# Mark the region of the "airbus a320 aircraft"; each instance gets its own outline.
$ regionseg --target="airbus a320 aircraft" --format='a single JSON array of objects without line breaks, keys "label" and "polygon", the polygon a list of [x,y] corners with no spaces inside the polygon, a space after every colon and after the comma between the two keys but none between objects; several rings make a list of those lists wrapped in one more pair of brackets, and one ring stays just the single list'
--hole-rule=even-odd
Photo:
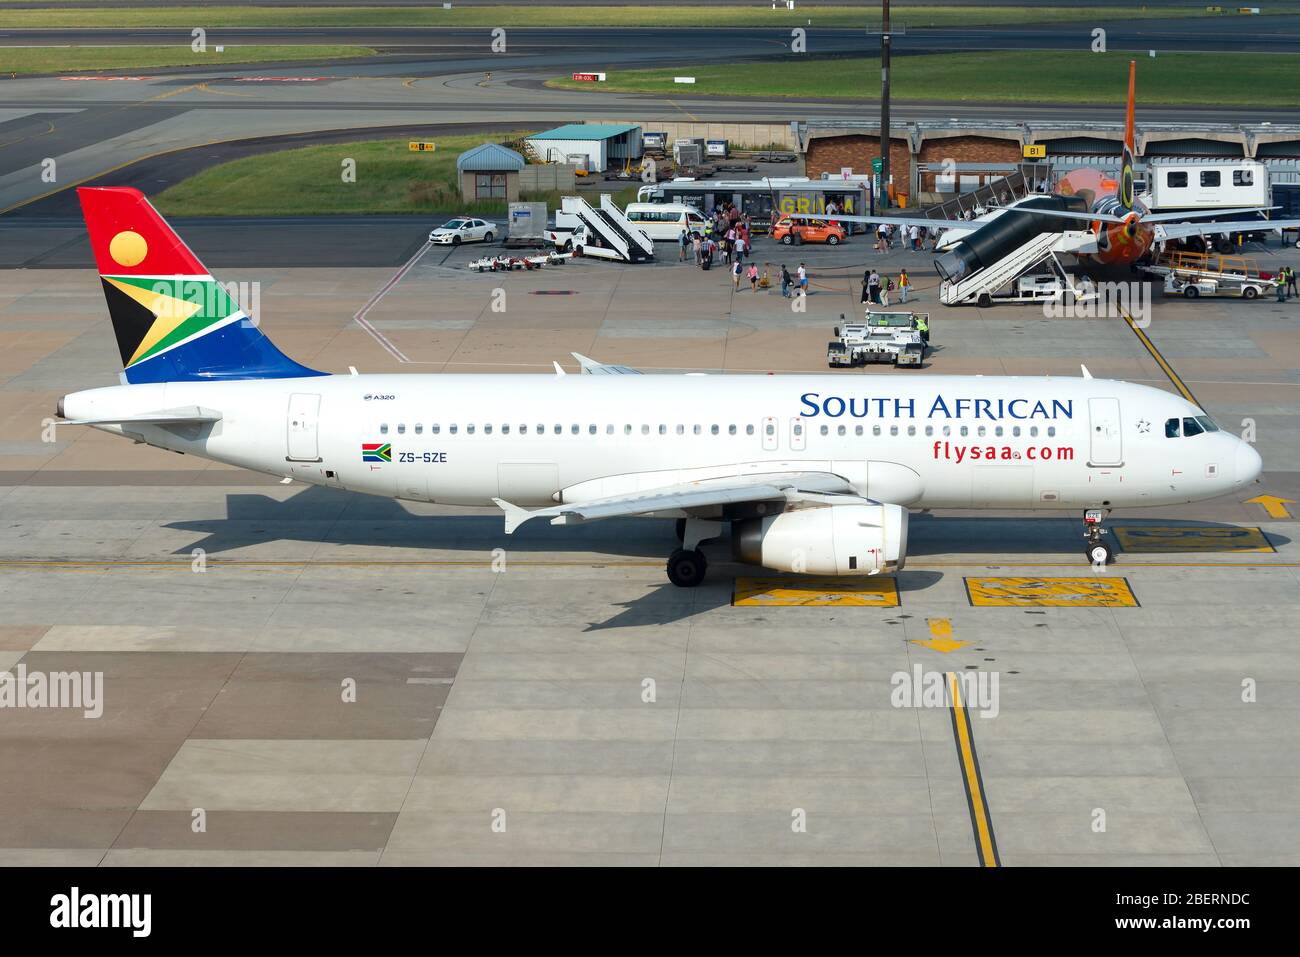
[{"label": "airbus a320 aircraft", "polygon": [[667,575],[676,586],[696,586],[707,572],[700,544],[730,529],[736,559],[774,569],[823,575],[866,576],[904,566],[909,508],[1084,509],[1088,557],[1097,564],[1111,560],[1099,521],[1111,507],[1183,504],[1228,493],[1257,479],[1262,461],[1251,445],[1218,428],[1203,410],[1171,393],[1123,382],[1084,378],[949,376],[912,378],[818,375],[645,375],[579,357],[586,375],[334,375],[310,369],[283,355],[213,278],[139,191],[127,188],[81,188],[80,197],[124,368],[122,385],[70,393],[57,403],[60,418],[144,443],[303,482],[407,500],[502,508],[507,535],[537,517],[562,525],[623,516],[676,517],[681,543],[668,560]]}]

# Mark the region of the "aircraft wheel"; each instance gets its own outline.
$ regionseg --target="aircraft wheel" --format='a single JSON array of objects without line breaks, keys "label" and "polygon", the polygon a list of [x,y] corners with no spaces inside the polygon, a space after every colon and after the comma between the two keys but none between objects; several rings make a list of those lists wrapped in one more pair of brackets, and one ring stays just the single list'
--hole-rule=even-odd
[{"label": "aircraft wheel", "polygon": [[667,562],[666,571],[669,579],[675,586],[687,588],[696,587],[703,582],[707,568],[707,563],[702,551],[677,549],[670,556]]},{"label": "aircraft wheel", "polygon": [[1113,563],[1113,554],[1110,546],[1104,543],[1098,542],[1089,545],[1086,552],[1087,557],[1090,562],[1095,565],[1107,565]]}]

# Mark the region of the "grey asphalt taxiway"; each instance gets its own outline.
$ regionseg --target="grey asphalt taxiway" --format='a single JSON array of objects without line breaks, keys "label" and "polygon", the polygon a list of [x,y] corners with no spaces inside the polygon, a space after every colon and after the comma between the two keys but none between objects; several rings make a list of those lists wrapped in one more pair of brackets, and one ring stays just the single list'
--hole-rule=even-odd
[{"label": "grey asphalt taxiway", "polygon": [[[1148,337],[1225,428],[1251,429],[1267,467],[1261,486],[1215,502],[1113,515],[1120,561],[1101,572],[1083,562],[1079,516],[949,511],[913,515],[908,567],[870,596],[826,584],[796,594],[800,579],[731,563],[725,541],[709,545],[710,577],[698,590],[675,589],[663,577],[672,523],[629,519],[573,528],[529,526],[507,539],[499,511],[396,502],[297,485],[154,450],[89,430],[47,427],[59,394],[117,381],[116,350],[93,269],[7,270],[0,298],[0,668],[103,673],[103,716],[65,709],[0,709],[0,761],[19,772],[0,781],[0,862],[91,864],[986,864],[1300,864],[1295,683],[1300,675],[1297,522],[1248,498],[1299,499],[1300,304],[1157,301]],[[911,267],[938,346],[925,369],[868,375],[1091,373],[1174,387],[1123,321],[1047,318],[1038,307],[939,308],[925,255],[872,252],[860,238],[834,250],[803,247],[814,281],[804,314],[772,291],[733,291],[725,273],[676,264],[673,252],[642,268],[582,260],[532,273],[474,274],[463,267],[480,250],[423,250],[394,285],[394,268],[223,267],[235,234],[208,262],[223,279],[260,282],[261,325],[293,357],[329,371],[553,373],[571,350],[659,373],[821,371],[829,327],[855,308],[862,264]],[[918,669],[921,675],[999,675],[996,708],[900,705],[894,690]],[[759,261],[794,265],[792,251],[760,240]],[[1268,264],[1300,258],[1276,247],[1251,251]],[[506,312],[491,309],[495,289],[505,289]]]}]

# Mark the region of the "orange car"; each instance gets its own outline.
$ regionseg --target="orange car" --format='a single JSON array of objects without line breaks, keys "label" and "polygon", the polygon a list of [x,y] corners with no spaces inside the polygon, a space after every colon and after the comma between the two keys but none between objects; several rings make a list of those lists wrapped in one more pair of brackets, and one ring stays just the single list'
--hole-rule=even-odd
[{"label": "orange car", "polygon": [[831,245],[836,245],[845,240],[847,233],[838,223],[813,220],[803,220],[795,221],[787,217],[779,220],[772,232],[772,238],[788,246],[798,242],[821,242]]}]

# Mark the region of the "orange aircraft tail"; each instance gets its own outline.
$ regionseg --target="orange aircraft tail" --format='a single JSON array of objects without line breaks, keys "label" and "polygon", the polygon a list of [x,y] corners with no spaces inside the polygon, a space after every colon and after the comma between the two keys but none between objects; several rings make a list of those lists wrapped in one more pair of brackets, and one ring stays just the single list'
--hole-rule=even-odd
[{"label": "orange aircraft tail", "polygon": [[1130,61],[1130,66],[1126,121],[1119,192],[1119,198],[1124,210],[1132,209],[1134,196],[1134,179],[1133,168],[1135,152],[1135,83],[1136,61]]}]

